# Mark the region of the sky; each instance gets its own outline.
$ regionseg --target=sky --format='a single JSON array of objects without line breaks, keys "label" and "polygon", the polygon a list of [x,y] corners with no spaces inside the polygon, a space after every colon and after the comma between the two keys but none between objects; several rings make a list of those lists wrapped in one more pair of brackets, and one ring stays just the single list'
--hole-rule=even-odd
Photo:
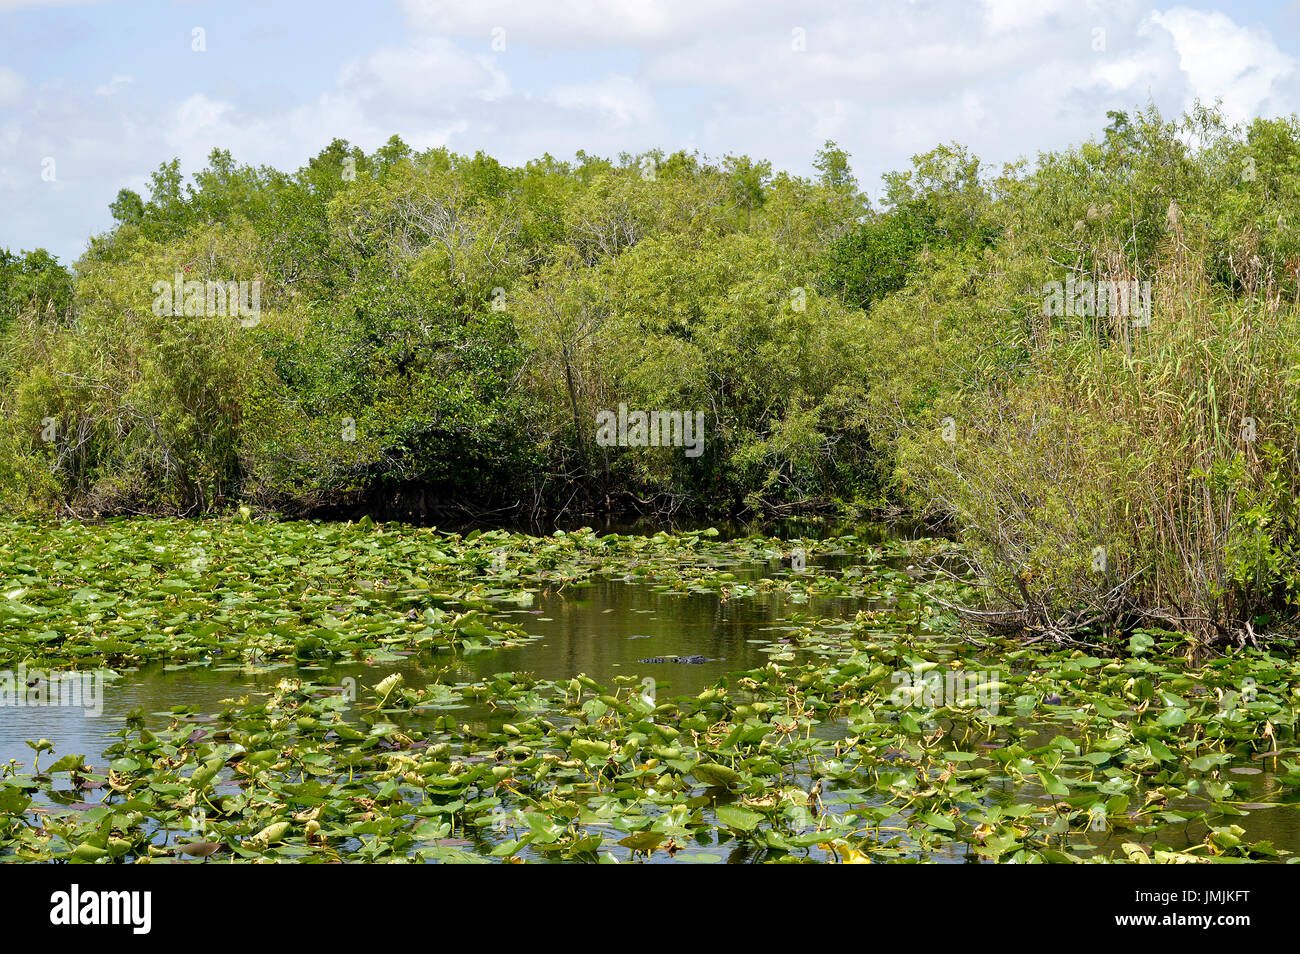
[{"label": "sky", "polygon": [[175,156],[188,174],[203,167],[212,147],[228,148],[239,162],[295,170],[337,136],[371,151],[395,133],[417,149],[443,146],[469,155],[480,149],[511,165],[548,153],[567,160],[578,150],[609,157],[655,148],[696,150],[713,158],[743,153],[798,174],[811,173],[814,154],[829,138],[851,153],[854,172],[870,196],[879,198],[881,176],[940,143],[961,142],[994,167],[1100,136],[1109,109],[1134,111],[1152,103],[1173,117],[1196,101],[1218,102],[1231,123],[1300,110],[1300,2],[1168,6],[1120,0],[508,0],[322,0],[317,2],[0,0],[0,249],[46,248],[70,265],[113,222],[107,208],[122,187],[146,194],[149,173]]}]

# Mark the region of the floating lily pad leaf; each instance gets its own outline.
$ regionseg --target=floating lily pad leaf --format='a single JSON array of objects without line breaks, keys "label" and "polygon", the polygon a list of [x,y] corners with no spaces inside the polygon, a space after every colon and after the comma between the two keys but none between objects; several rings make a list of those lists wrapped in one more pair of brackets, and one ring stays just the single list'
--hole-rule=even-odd
[{"label": "floating lily pad leaf", "polygon": [[740,806],[730,805],[721,805],[714,810],[719,821],[729,828],[743,832],[752,832],[763,819],[763,815]]},{"label": "floating lily pad leaf", "polygon": [[740,773],[730,768],[711,762],[701,761],[695,763],[691,770],[697,780],[708,786],[723,788],[734,788],[738,786],[741,779]]},{"label": "floating lily pad leaf", "polygon": [[651,830],[634,833],[618,841],[618,844],[637,852],[646,853],[652,851],[664,841],[666,836],[662,832]]},{"label": "floating lily pad leaf", "polygon": [[1199,757],[1193,760],[1189,764],[1194,771],[1203,772],[1207,772],[1217,768],[1225,764],[1230,761],[1231,756],[1221,753],[1217,753]]}]

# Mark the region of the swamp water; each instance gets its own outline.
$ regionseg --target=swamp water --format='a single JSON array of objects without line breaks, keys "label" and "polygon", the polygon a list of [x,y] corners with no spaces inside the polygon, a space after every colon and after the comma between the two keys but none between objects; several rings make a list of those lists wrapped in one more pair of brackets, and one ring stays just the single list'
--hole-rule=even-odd
[{"label": "swamp water", "polygon": [[[89,845],[80,861],[137,855],[142,844],[171,860],[178,845],[210,845],[215,859],[264,853],[285,859],[413,857],[417,860],[644,858],[653,862],[784,860],[1065,860],[1014,855],[1020,847],[1125,861],[1141,845],[1173,852],[1211,845],[1205,856],[1261,844],[1260,860],[1300,850],[1300,818],[1291,752],[1274,727],[1261,759],[1248,750],[1209,759],[1206,784],[1144,788],[1093,783],[1091,771],[1111,764],[1090,748],[1105,719],[1090,727],[1071,703],[1073,668],[1042,693],[1003,688],[998,720],[961,719],[962,706],[898,705],[898,687],[925,664],[899,657],[876,689],[882,709],[836,706],[837,663],[845,638],[945,640],[927,627],[903,540],[877,550],[879,532],[830,542],[797,573],[777,541],[677,547],[621,538],[619,557],[551,578],[528,561],[515,580],[492,535],[440,547],[474,569],[475,589],[438,593],[355,580],[345,590],[371,594],[367,607],[445,625],[444,608],[463,603],[507,634],[473,620],[451,652],[408,648],[396,635],[331,656],[297,639],[295,654],[233,651],[222,641],[193,657],[115,665],[98,715],[67,707],[0,707],[0,762],[33,763],[29,740],[49,739],[56,748],[43,762],[79,752],[90,766],[24,783],[35,820],[80,813],[86,823],[48,839],[52,849]],[[257,811],[257,823],[223,830],[222,816],[239,814],[259,772],[229,771],[248,750],[202,749],[231,742],[217,730],[236,699],[284,701],[286,679],[349,697],[328,711],[394,753],[446,737],[437,766],[510,764],[512,743],[538,737],[537,749],[556,749],[557,733],[572,746],[572,779],[546,796],[515,799],[512,773],[497,774],[503,798],[479,781],[469,797],[452,783],[443,799],[407,772],[407,803],[348,828],[289,843],[304,815],[331,805],[331,791],[292,788],[339,770],[331,761],[276,766],[269,792],[300,810],[285,823],[286,811]],[[814,693],[786,707],[787,727],[778,705],[756,715],[742,703],[723,720],[726,738],[699,731],[692,753],[653,729],[665,701],[697,699],[774,664],[807,667],[787,677]],[[124,777],[148,764],[122,740],[142,732],[169,740],[160,751],[187,768],[152,784],[154,809],[123,820],[105,812],[104,786],[75,785],[111,764]],[[606,737],[637,750],[603,786],[601,731],[586,749],[563,734],[621,712],[601,699],[627,707]],[[581,674],[608,691],[578,707],[554,705],[554,693]],[[41,626],[40,617],[20,614],[31,580],[3,597],[12,604],[6,625]],[[967,655],[961,667],[999,673],[1015,667],[1003,655]],[[282,576],[300,609],[313,587],[294,584],[293,562]],[[1157,769],[1179,758],[1164,742],[1148,741]],[[377,774],[366,790],[396,798],[390,771]],[[328,626],[346,629],[350,616],[337,602],[325,609]],[[756,742],[775,733],[787,744],[766,759]],[[192,779],[216,750],[210,791]],[[382,849],[397,822],[407,822],[415,833]],[[662,766],[671,783],[661,792],[642,781]],[[863,744],[866,724],[889,723],[884,738]],[[198,572],[225,564],[214,540]],[[95,604],[117,600],[108,586],[83,600]],[[1014,742],[1028,760],[996,758]],[[649,679],[653,694],[641,713],[635,706]],[[700,664],[641,659],[704,656]],[[838,668],[861,680],[865,662]],[[514,761],[531,766],[535,753],[513,751]],[[1079,670],[1096,671],[1103,661],[1086,658]],[[548,538],[530,538],[531,551],[545,550]],[[378,703],[369,691],[392,683]],[[520,731],[524,719],[548,728]]]}]

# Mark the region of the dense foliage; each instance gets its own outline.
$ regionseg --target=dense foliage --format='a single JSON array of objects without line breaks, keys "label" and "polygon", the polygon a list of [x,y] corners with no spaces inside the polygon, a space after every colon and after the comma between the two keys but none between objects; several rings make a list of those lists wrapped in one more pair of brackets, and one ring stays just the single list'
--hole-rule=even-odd
[{"label": "dense foliage", "polygon": [[[187,185],[175,161],[155,172],[148,200],[124,190],[111,207],[118,224],[78,261],[71,319],[54,321],[28,265],[6,288],[5,430],[1,480],[11,501],[87,513],[132,511],[196,513],[242,499],[290,513],[360,503],[430,512],[454,503],[525,511],[600,508],[709,509],[786,504],[868,488],[860,428],[864,315],[817,291],[811,264],[863,211],[843,154],[828,145],[820,186],[740,158],[713,165],[688,155],[624,157],[618,165],[583,155],[575,165],[545,157],[520,169],[437,150],[415,156],[395,138],[372,156],[337,141],[294,176],[239,166],[222,151]],[[596,413],[632,409],[705,413],[707,453],[690,458],[679,448],[599,447]],[[237,321],[204,307],[158,308],[155,283],[257,282],[257,314]]]},{"label": "dense foliage", "polygon": [[[620,861],[777,862],[1231,863],[1294,860],[1297,841],[1288,817],[1300,776],[1295,738],[1300,660],[1249,649],[1189,663],[1178,640],[1135,632],[1123,660],[996,640],[979,647],[953,633],[953,618],[933,605],[961,588],[902,568],[949,545],[934,541],[719,539],[716,532],[643,536],[599,535],[589,530],[540,537],[494,531],[462,535],[389,523],[151,519],[5,523],[0,541],[0,659],[9,699],[66,701],[122,723],[100,756],[69,749],[70,711],[53,724],[65,737],[28,739],[30,764],[0,764],[0,861],[96,863]],[[750,669],[731,659],[688,690],[668,660],[609,661],[635,652],[605,631],[577,637],[597,648],[603,671],[547,678],[530,669],[528,652],[548,640],[519,622],[570,586],[587,602],[593,587],[634,577],[660,607],[764,601],[763,624],[744,631],[764,660]],[[140,679],[152,659],[190,686],[181,703],[159,705]],[[490,675],[466,678],[466,661],[496,649]],[[807,549],[807,568],[790,567],[790,544]],[[215,709],[199,687],[230,691]],[[811,606],[833,606],[839,615],[821,619]],[[716,631],[691,637],[716,646]]]},{"label": "dense foliage", "polygon": [[[41,252],[0,258],[0,494],[10,507],[92,513],[199,513],[242,502],[289,514],[352,506],[438,514],[453,505],[506,514],[632,509],[704,513],[897,504],[950,523],[987,595],[984,620],[1061,637],[1161,623],[1211,639],[1242,641],[1291,620],[1299,593],[1295,379],[1300,260],[1300,124],[1293,118],[1227,129],[1214,112],[1199,108],[1179,122],[1116,112],[1098,140],[993,172],[960,146],[941,146],[886,179],[882,207],[871,209],[833,143],[816,155],[816,179],[790,176],[744,156],[711,161],[687,154],[537,160],[518,168],[438,149],[416,154],[396,138],[371,155],[337,141],[293,175],[239,165],[222,150],[187,184],[176,161],[155,172],[147,199],[124,189],[112,206],[116,228],[94,240],[72,276]],[[695,457],[678,446],[614,446],[599,439],[598,415],[622,408],[704,415],[705,449]],[[241,318],[199,307],[159,308],[159,283],[257,282],[259,311]]]}]

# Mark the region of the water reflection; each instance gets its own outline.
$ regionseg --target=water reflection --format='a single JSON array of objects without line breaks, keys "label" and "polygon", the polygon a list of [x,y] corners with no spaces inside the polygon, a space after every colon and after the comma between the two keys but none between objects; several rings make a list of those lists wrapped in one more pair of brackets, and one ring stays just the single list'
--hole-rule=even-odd
[{"label": "water reflection", "polygon": [[[56,754],[42,756],[42,762],[77,752],[102,771],[104,750],[118,739],[130,712],[143,711],[146,725],[157,729],[169,723],[173,707],[186,706],[204,715],[218,712],[234,697],[270,692],[281,678],[294,677],[335,686],[350,678],[363,687],[373,686],[391,672],[401,672],[408,686],[421,687],[433,681],[468,683],[505,671],[527,672],[543,680],[565,680],[582,672],[607,685],[620,675],[655,678],[659,699],[701,692],[731,672],[764,666],[768,647],[796,625],[799,617],[850,618],[866,604],[852,598],[820,598],[804,603],[774,591],[724,599],[715,593],[677,593],[648,583],[606,579],[539,595],[529,608],[502,607],[508,618],[539,638],[516,647],[464,656],[412,656],[393,663],[335,662],[325,666],[300,664],[183,666],[158,663],[126,671],[105,686],[101,714],[90,714],[77,707],[0,707],[0,761],[15,760],[29,768],[34,754],[25,741],[48,737],[56,744]],[[1300,852],[1300,819],[1293,807],[1263,808],[1288,790],[1273,772],[1279,767],[1262,759],[1260,773],[1247,775],[1251,788],[1242,816],[1217,820],[1214,824],[1240,824],[1250,841],[1269,840],[1277,847]],[[1128,831],[1069,834],[1069,850],[1083,852],[1129,840],[1152,841]],[[1202,840],[1206,827],[1200,823],[1162,829],[1156,841],[1174,848]],[[1025,719],[1046,737],[1074,732],[1045,712]],[[749,849],[734,843],[705,849],[733,863],[755,860]],[[1034,785],[996,795],[1011,804],[1048,799]],[[460,722],[499,722],[505,716],[472,706],[456,711]],[[841,801],[832,786],[824,795],[831,811],[847,812],[862,795],[849,793]],[[974,857],[964,846],[951,845],[929,859],[960,863]],[[709,660],[700,665],[638,662],[644,658],[701,655]],[[738,579],[752,580],[775,568],[751,564],[735,568]],[[818,727],[818,735],[843,735],[846,724],[829,722]],[[416,723],[440,714],[430,708],[404,718]],[[837,567],[845,561],[829,556],[824,565]],[[652,861],[669,860],[660,853]]]}]

